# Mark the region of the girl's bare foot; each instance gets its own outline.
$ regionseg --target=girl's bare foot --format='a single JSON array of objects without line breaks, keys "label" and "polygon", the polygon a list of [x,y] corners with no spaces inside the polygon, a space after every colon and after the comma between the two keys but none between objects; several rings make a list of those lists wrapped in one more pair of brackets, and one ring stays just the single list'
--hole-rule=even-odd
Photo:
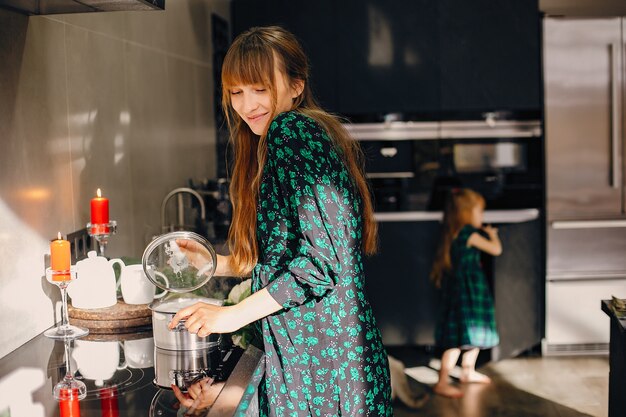
[{"label": "girl's bare foot", "polygon": [[443,396],[450,398],[459,398],[463,397],[463,392],[459,389],[447,383],[437,383],[433,388],[434,393]]},{"label": "girl's bare foot", "polygon": [[464,371],[460,378],[460,382],[465,383],[476,383],[487,384],[491,383],[491,379],[489,377],[474,370],[470,371]]}]

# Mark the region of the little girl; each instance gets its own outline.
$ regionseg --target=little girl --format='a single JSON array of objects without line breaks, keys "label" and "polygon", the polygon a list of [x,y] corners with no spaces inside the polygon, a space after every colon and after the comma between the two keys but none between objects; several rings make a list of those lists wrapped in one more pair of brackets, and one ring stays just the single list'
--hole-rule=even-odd
[{"label": "little girl", "polygon": [[[502,248],[496,228],[482,225],[485,202],[481,195],[469,189],[453,190],[447,203],[444,214],[441,240],[432,269],[431,276],[436,286],[442,290],[442,302],[435,337],[437,345],[445,350],[442,356],[438,382],[434,387],[434,393],[456,399],[463,396],[462,391],[449,383],[448,376],[450,371],[456,364],[463,349],[461,381],[463,383],[473,382],[490,383],[490,378],[475,371],[475,366],[479,350],[494,347],[500,342],[496,328],[493,299],[480,263],[480,250],[495,256],[501,255]],[[489,237],[485,238],[480,232],[480,228]]]}]

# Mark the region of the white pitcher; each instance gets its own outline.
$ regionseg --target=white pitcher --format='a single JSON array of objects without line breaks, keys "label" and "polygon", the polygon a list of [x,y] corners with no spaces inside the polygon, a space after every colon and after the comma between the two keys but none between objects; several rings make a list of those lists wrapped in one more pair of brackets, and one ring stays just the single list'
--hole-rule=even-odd
[{"label": "white pitcher", "polygon": [[[136,265],[127,265],[121,268],[120,283],[123,300],[127,304],[147,304],[153,301],[153,299],[163,297],[167,292],[167,290],[155,295],[156,291],[156,286],[152,284],[152,283],[146,275],[141,264]],[[167,281],[167,279],[163,277]]]},{"label": "white pitcher", "polygon": [[86,259],[76,262],[77,276],[77,280],[68,287],[68,293],[71,298],[73,307],[81,309],[89,309],[104,308],[112,306],[117,303],[117,287],[113,265],[117,263],[123,269],[125,265],[123,261],[119,259],[108,260],[104,257],[100,256],[94,251],[89,251]]}]

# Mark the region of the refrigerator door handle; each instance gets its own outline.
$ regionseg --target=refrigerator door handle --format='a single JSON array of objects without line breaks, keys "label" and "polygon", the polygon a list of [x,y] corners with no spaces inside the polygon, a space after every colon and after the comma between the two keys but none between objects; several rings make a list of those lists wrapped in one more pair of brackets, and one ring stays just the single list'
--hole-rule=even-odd
[{"label": "refrigerator door handle", "polygon": [[622,106],[621,97],[621,74],[620,70],[621,62],[621,48],[618,43],[610,44],[611,66],[611,152],[610,186],[615,189],[621,188],[620,152],[621,134],[621,110]]},{"label": "refrigerator door handle", "polygon": [[574,220],[552,221],[550,226],[554,229],[588,229],[611,228],[622,228],[626,227],[626,220],[619,220]]}]

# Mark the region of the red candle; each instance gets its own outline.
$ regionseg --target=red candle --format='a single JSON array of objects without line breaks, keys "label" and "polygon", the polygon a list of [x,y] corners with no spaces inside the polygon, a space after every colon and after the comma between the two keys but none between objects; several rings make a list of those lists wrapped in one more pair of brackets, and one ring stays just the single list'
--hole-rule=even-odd
[{"label": "red candle", "polygon": [[[61,234],[59,231],[58,235],[58,239],[53,241],[50,243],[51,265],[51,270],[56,272],[61,271],[69,271],[70,267],[70,244],[68,241],[61,238]],[[70,280],[70,274],[53,274],[53,280],[56,281]]]},{"label": "red candle", "polygon": [[100,390],[101,413],[102,417],[119,417],[118,400],[117,389],[114,387],[105,387]]},{"label": "red candle", "polygon": [[109,224],[109,200],[101,196],[101,191],[98,187],[97,192],[97,197],[91,198],[91,224],[95,225],[98,224]]},{"label": "red candle", "polygon": [[80,411],[78,394],[78,388],[74,388],[70,390],[69,388],[64,388],[60,390],[60,397],[59,401],[60,415],[62,417],[80,417]]}]

